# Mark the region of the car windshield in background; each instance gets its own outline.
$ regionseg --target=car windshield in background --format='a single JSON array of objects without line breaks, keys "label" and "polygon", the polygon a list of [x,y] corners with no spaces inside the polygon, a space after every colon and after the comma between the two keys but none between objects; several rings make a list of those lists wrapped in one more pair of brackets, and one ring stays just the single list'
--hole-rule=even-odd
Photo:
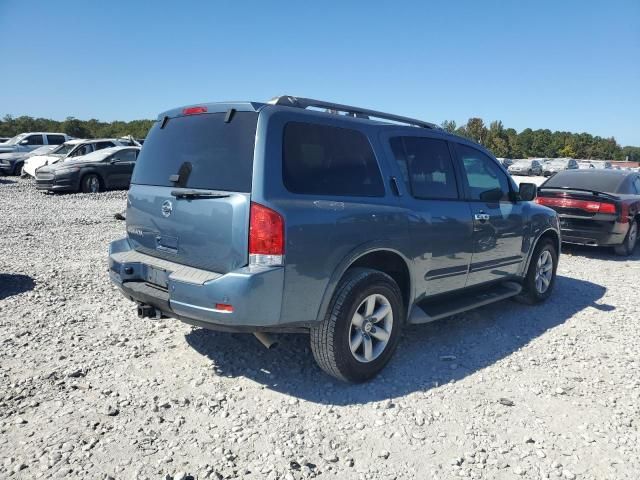
[{"label": "car windshield in background", "polygon": [[15,145],[19,143],[22,139],[26,137],[27,134],[20,134],[16,136],[11,138],[10,139],[3,143],[3,145]]},{"label": "car windshield in background", "polygon": [[[173,187],[177,186],[189,188],[242,192],[251,192],[254,146],[258,114],[254,112],[236,112],[229,123],[225,123],[226,113],[216,113],[177,117],[168,119],[162,129],[162,122],[156,122],[150,131],[136,164],[132,178],[132,183],[137,184]],[[179,181],[173,182],[169,178],[176,175],[180,177]]]},{"label": "car windshield in background", "polygon": [[613,174],[600,171],[601,172],[578,171],[574,170],[570,171],[561,172],[555,175],[542,185],[543,188],[572,188],[609,193],[617,193],[618,189],[624,180],[624,176],[620,174]]},{"label": "car windshield in background", "polygon": [[63,144],[57,148],[52,151],[51,154],[60,155],[66,155],[74,149],[78,144]]}]

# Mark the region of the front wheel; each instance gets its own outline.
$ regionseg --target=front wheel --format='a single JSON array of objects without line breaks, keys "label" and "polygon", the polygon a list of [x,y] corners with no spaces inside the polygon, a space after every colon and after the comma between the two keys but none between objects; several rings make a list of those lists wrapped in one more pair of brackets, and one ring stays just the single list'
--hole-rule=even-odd
[{"label": "front wheel", "polygon": [[337,288],[324,320],[318,326],[311,329],[311,348],[316,362],[327,373],[341,380],[351,382],[363,382],[373,377],[383,369],[390,359],[397,346],[404,321],[404,310],[401,292],[395,281],[385,273],[372,269],[354,268],[347,271]]},{"label": "front wheel", "polygon": [[540,303],[544,301],[551,295],[555,282],[558,259],[557,251],[553,242],[549,239],[542,239],[536,246],[529,265],[526,276],[522,283],[523,291],[515,298],[523,303],[532,304]]},{"label": "front wheel", "polygon": [[618,255],[623,256],[627,256],[631,255],[634,251],[637,243],[638,237],[638,221],[632,220],[629,226],[628,232],[623,243],[614,247],[614,252]]},{"label": "front wheel", "polygon": [[100,178],[95,174],[89,174],[82,178],[81,186],[82,192],[87,193],[98,193],[101,191],[101,187]]},{"label": "front wheel", "polygon": [[21,162],[17,163],[16,163],[14,167],[13,174],[15,176],[20,176],[20,177],[24,175],[23,170],[23,163]]}]

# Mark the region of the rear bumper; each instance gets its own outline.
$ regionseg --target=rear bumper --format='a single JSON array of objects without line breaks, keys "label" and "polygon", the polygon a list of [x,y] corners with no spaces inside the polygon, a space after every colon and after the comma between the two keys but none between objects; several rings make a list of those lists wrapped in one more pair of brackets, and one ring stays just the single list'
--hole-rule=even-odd
[{"label": "rear bumper", "polygon": [[592,222],[580,222],[583,224],[578,227],[569,223],[561,217],[561,228],[562,242],[584,245],[595,246],[608,246],[619,245],[623,243],[628,231],[629,223],[590,221]]},{"label": "rear bumper", "polygon": [[[127,238],[110,243],[109,254],[109,273],[112,282],[132,301],[153,306],[167,316],[176,318],[188,323],[214,329],[245,331],[295,330],[302,325],[280,323],[284,278],[284,267],[244,267],[226,274],[219,274],[189,267],[140,253],[132,250]],[[217,303],[233,305],[233,312],[227,312],[214,308]]]}]

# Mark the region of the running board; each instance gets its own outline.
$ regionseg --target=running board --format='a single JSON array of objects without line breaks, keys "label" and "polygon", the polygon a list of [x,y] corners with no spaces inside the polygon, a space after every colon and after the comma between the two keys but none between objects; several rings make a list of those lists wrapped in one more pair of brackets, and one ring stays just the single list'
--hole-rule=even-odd
[{"label": "running board", "polygon": [[460,292],[460,294],[448,298],[444,300],[427,301],[414,305],[408,323],[413,324],[420,324],[427,323],[506,299],[517,295],[522,291],[522,287],[518,283],[512,282],[505,282],[489,288],[473,292]]}]

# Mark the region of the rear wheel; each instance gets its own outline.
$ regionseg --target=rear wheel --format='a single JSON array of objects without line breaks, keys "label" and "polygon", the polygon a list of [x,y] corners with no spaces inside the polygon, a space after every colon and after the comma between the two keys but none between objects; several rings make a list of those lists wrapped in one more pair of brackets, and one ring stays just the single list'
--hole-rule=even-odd
[{"label": "rear wheel", "polygon": [[377,270],[361,268],[355,268],[348,271],[338,286],[323,322],[311,330],[311,348],[316,362],[327,373],[341,380],[351,382],[363,382],[373,377],[383,369],[396,349],[404,319],[404,311],[401,293],[397,284],[391,277]]},{"label": "rear wheel", "polygon": [[618,255],[623,256],[627,256],[631,255],[634,251],[637,243],[638,237],[638,221],[632,220],[629,226],[629,230],[625,238],[624,242],[620,245],[614,247],[614,252]]},{"label": "rear wheel", "polygon": [[89,174],[82,178],[81,186],[82,192],[87,193],[99,193],[101,190],[101,185],[100,178],[95,174]]},{"label": "rear wheel", "polygon": [[537,244],[531,259],[527,273],[522,285],[523,288],[522,293],[515,298],[523,303],[532,304],[543,302],[551,295],[555,282],[558,259],[556,247],[550,239],[543,239]]}]

